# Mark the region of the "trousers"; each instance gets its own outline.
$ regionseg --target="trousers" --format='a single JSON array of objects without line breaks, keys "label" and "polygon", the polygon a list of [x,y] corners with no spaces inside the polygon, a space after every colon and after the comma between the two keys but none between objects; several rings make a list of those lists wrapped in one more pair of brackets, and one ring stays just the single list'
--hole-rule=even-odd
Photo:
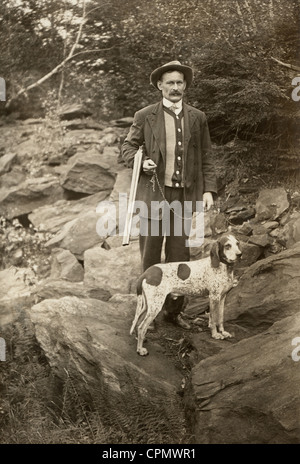
[{"label": "trousers", "polygon": [[[183,193],[183,188],[165,187],[165,198],[169,204],[177,200],[181,205],[181,218],[171,210],[167,211],[167,221],[159,219],[140,218],[141,229],[144,233],[139,235],[139,242],[142,265],[143,272],[151,266],[160,263],[162,258],[163,243],[164,245],[165,262],[190,261],[190,250],[186,242],[188,240],[191,222],[184,220]],[[173,295],[168,295],[163,308],[167,319],[171,319],[177,316],[182,310],[184,303],[184,296],[171,297]]]}]

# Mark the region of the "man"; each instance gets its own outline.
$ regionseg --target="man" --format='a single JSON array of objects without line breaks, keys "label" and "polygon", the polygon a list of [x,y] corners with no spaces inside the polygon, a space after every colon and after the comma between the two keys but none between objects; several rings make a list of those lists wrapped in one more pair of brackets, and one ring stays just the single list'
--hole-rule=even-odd
[{"label": "man", "polygon": [[[135,114],[133,123],[122,147],[122,156],[127,166],[132,167],[135,154],[140,146],[143,146],[143,163],[135,199],[145,203],[145,209],[139,216],[147,216],[141,222],[140,247],[143,271],[152,265],[161,262],[161,254],[164,237],[164,233],[162,212],[153,207],[164,200],[170,204],[175,201],[182,205],[181,214],[169,210],[170,226],[165,239],[165,262],[190,261],[190,252],[186,243],[189,233],[184,226],[185,210],[183,206],[185,201],[192,203],[193,212],[196,210],[196,201],[203,201],[204,211],[210,209],[214,202],[213,195],[217,192],[215,172],[212,158],[210,137],[205,114],[201,111],[188,105],[182,101],[185,90],[189,88],[193,80],[193,69],[174,60],[156,69],[151,73],[150,83],[162,93],[162,101],[142,109]],[[183,297],[170,296],[166,300],[164,312],[167,319],[186,329],[191,327],[183,320],[180,314],[183,307]],[[178,220],[182,221],[182,233],[178,234],[175,225]]]}]

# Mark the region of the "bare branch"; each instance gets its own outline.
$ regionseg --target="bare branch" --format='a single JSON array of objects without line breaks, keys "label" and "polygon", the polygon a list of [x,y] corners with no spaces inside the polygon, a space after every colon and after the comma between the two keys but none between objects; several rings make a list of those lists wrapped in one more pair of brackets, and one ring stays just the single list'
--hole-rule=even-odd
[{"label": "bare branch", "polygon": [[67,62],[77,56],[82,54],[103,51],[109,50],[113,48],[112,47],[105,49],[98,49],[81,51],[76,53],[75,52],[81,37],[84,24],[85,24],[85,18],[93,11],[105,5],[103,4],[90,10],[89,12],[86,12],[86,4],[85,0],[83,0],[82,13],[82,17],[74,43],[71,48],[70,51],[60,64],[59,64],[52,70],[37,81],[31,84],[25,88],[20,89],[13,97],[8,100],[5,107],[8,109],[11,105],[12,101],[16,100],[19,96],[25,94],[30,90],[41,85],[43,83],[58,72],[63,69]]},{"label": "bare branch", "polygon": [[68,61],[78,56],[79,55],[88,53],[99,52],[113,50],[111,49],[115,48],[115,45],[110,47],[102,49],[96,49],[84,50],[79,52],[75,54],[71,57],[68,60]]},{"label": "bare branch", "polygon": [[271,57],[272,60],[285,67],[296,71],[300,71],[300,67],[286,63],[283,62],[273,57]]}]

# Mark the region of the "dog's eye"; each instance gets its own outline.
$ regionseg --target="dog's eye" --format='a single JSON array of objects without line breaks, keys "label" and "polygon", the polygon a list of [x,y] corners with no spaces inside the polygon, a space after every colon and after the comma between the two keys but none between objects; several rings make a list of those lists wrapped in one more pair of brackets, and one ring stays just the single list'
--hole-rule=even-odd
[{"label": "dog's eye", "polygon": [[232,245],[228,244],[226,246],[225,244],[225,249],[228,250],[232,247],[230,246]]}]

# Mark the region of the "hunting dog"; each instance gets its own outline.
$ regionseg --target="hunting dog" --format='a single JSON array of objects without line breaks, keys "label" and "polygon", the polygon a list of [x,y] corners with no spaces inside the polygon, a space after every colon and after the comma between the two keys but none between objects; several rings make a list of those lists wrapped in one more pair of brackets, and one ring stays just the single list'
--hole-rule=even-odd
[{"label": "hunting dog", "polygon": [[137,308],[130,332],[132,334],[141,316],[146,313],[144,318],[137,328],[137,353],[142,356],[148,355],[148,351],[143,345],[146,333],[151,323],[162,309],[166,297],[170,292],[174,295],[203,295],[209,292],[209,300],[210,308],[209,321],[212,337],[216,339],[222,339],[231,337],[230,333],[225,331],[223,323],[224,305],[226,294],[235,284],[232,266],[242,254],[240,249],[238,240],[231,234],[226,234],[219,238],[213,245],[209,257],[191,262],[176,262],[152,265],[140,277],[137,284]]}]

